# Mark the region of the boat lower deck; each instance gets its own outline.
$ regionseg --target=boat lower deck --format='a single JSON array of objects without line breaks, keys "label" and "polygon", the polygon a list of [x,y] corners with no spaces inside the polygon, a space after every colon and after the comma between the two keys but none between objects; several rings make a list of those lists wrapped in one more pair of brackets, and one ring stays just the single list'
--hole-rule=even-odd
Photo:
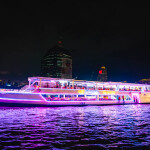
[{"label": "boat lower deck", "polygon": [[[5,92],[0,92],[0,101],[1,105],[5,105],[3,104],[9,105],[13,105],[19,106],[17,105],[32,106],[77,106],[96,105],[112,105],[129,104],[146,103],[150,103],[150,93],[148,92],[142,92],[144,93],[138,92],[133,92],[135,93],[130,92],[126,92],[104,91],[101,93],[98,92],[100,91],[92,91],[92,93],[80,93],[76,94],[71,91],[73,93],[62,93],[64,92],[58,93],[44,93],[38,92],[40,93],[30,92],[25,92],[21,91],[17,92],[7,91],[3,91]],[[86,92],[88,91],[83,91]]]},{"label": "boat lower deck", "polygon": [[104,101],[49,101],[45,102],[39,101],[35,102],[23,101],[18,101],[12,100],[14,101],[1,100],[0,103],[0,105],[5,106],[3,105],[12,106],[48,106],[46,107],[53,106],[80,106],[95,105],[113,105],[128,104],[135,104],[135,102],[133,101],[114,101],[110,100]]}]

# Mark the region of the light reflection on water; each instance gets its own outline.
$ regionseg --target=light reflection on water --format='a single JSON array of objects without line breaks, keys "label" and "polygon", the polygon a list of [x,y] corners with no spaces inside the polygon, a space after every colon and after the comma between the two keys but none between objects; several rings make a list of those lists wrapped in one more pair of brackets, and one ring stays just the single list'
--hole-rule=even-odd
[{"label": "light reflection on water", "polygon": [[24,149],[34,148],[41,149],[95,149],[106,148],[104,149],[121,148],[119,149],[126,148],[137,147],[142,149],[147,148],[150,146],[150,105],[141,105],[122,105],[100,106],[73,107],[51,107],[47,108],[35,107],[36,108],[30,107],[0,107],[0,149],[19,149],[17,148]]}]

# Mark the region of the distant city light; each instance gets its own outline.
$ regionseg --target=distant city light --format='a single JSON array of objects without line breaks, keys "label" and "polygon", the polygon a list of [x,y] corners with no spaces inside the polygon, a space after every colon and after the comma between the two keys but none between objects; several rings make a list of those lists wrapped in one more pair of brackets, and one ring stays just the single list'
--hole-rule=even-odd
[{"label": "distant city light", "polygon": [[99,70],[99,74],[102,74],[102,70]]}]

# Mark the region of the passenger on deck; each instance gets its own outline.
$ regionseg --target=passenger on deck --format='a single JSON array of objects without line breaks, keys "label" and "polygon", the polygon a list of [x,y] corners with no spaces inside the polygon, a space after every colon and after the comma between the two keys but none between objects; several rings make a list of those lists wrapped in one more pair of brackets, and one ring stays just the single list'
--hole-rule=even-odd
[{"label": "passenger on deck", "polygon": [[77,87],[77,85],[75,85],[74,88],[75,90]]},{"label": "passenger on deck", "polygon": [[67,84],[65,84],[64,88],[65,86],[65,90],[67,88]]},{"label": "passenger on deck", "polygon": [[122,96],[123,102],[124,100],[124,96]]}]

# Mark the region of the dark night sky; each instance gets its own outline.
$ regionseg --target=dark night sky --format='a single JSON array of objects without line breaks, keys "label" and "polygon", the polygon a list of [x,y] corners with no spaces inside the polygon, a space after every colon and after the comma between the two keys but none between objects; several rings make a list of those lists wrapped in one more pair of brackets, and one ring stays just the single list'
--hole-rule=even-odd
[{"label": "dark night sky", "polygon": [[48,49],[56,45],[61,35],[63,38],[64,47],[72,50],[73,60],[73,77],[78,77],[78,79],[90,80],[93,73],[93,80],[95,80],[98,73],[98,69],[104,64],[108,70],[108,77],[109,81],[122,81],[135,82],[143,78],[150,78],[150,68],[149,70],[150,63],[149,56],[150,44],[149,46],[150,34],[149,29],[150,25],[149,20],[148,4],[141,1],[140,3],[131,3],[107,1],[99,2],[94,1],[88,2],[84,0],[80,1],[71,0],[69,1],[49,1],[49,3],[31,2],[23,1],[25,2],[11,3],[6,2],[0,5],[0,49],[1,53],[0,66],[0,79],[27,79],[28,76],[38,75],[40,72],[40,60]]}]

